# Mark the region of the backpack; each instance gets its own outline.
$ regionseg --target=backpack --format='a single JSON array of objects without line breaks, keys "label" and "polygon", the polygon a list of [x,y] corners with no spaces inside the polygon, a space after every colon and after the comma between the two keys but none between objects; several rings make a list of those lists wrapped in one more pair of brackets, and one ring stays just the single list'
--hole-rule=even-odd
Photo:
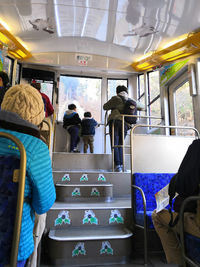
[{"label": "backpack", "polygon": [[[128,98],[128,100],[126,100],[122,97],[119,97],[123,100],[124,104],[124,106],[123,113],[121,114],[132,115],[137,115],[137,106],[136,101],[132,100],[133,99]],[[136,124],[137,120],[137,117],[125,117],[125,122],[127,122],[129,124]]]}]

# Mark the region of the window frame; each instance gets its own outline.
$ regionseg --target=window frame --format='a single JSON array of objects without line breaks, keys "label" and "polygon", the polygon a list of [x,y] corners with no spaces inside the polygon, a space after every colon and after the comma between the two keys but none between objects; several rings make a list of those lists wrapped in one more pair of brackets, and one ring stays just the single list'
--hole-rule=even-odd
[{"label": "window frame", "polygon": [[138,84],[138,88],[137,88],[138,90],[137,95],[138,93],[138,97],[137,98],[139,102],[141,98],[145,96],[145,88],[144,91],[141,95],[140,92],[140,78],[139,77],[144,76],[144,73],[141,74],[138,74],[138,80],[137,79]]},{"label": "window frame", "polygon": [[17,84],[19,84],[21,79],[22,68],[22,64],[18,62],[17,63],[18,67],[19,65],[19,69],[18,82],[15,78],[15,84],[17,81]]},{"label": "window frame", "polygon": [[[151,116],[151,111],[150,106],[157,101],[160,97],[160,93],[157,95],[151,100],[150,95],[150,73],[156,72],[154,71],[150,71],[148,72],[147,73],[147,95],[148,93],[147,98],[147,107],[149,116]],[[160,106],[160,117],[161,115],[161,104]],[[161,89],[160,86],[160,81],[159,84],[159,89]],[[159,72],[159,70],[157,70],[159,75],[160,75]],[[149,121],[150,122],[151,122],[150,118]]]},{"label": "window frame", "polygon": [[4,69],[4,62],[3,63],[3,70],[6,71],[7,75],[8,73],[9,80],[9,83],[12,84],[13,76],[14,61],[14,59],[8,56],[5,56],[4,61],[6,59],[5,58],[6,58],[11,61],[10,71],[9,74],[8,71]]}]

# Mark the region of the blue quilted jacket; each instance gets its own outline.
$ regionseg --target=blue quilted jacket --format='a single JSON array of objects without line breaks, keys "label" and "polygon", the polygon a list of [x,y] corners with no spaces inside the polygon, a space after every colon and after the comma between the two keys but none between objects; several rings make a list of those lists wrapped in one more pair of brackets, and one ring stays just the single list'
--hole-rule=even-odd
[{"label": "blue quilted jacket", "polygon": [[[10,133],[16,136],[23,144],[25,148],[27,157],[27,173],[25,185],[25,197],[31,200],[28,202],[24,202],[21,228],[19,248],[18,255],[18,261],[26,259],[31,255],[34,249],[33,231],[34,223],[35,218],[34,213],[41,214],[46,213],[51,207],[55,201],[56,196],[55,191],[52,175],[51,161],[47,145],[42,141],[34,136],[19,132],[4,129],[0,127],[0,131]],[[1,139],[0,144],[0,155],[7,154],[20,154],[11,140],[5,139]]]}]

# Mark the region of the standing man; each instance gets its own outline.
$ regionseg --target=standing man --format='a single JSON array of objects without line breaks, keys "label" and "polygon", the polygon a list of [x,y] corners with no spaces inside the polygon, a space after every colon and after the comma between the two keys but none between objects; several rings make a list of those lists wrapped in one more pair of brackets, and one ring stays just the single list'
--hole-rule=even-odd
[{"label": "standing man", "polygon": [[[123,163],[123,159],[122,138],[122,118],[121,114],[125,113],[124,112],[125,102],[130,99],[129,98],[128,93],[128,88],[122,85],[118,85],[116,89],[116,96],[114,96],[103,105],[103,109],[106,110],[111,110],[111,113],[108,118],[109,130],[111,145],[112,147],[112,125],[114,122],[114,145],[119,147],[114,147],[114,155],[115,171],[118,172],[122,172]],[[124,138],[126,137],[130,124],[125,121],[124,126]],[[142,104],[138,102],[135,101],[138,110],[142,110],[144,108]]]}]

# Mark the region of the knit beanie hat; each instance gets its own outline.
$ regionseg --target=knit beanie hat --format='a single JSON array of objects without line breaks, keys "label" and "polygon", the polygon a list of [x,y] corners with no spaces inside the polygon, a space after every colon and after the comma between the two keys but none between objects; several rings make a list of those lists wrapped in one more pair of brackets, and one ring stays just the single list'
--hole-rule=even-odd
[{"label": "knit beanie hat", "polygon": [[1,109],[7,111],[13,112],[18,114],[21,118],[28,121],[33,124],[38,126],[43,120],[45,116],[44,109],[44,105],[41,94],[34,88],[28,84],[22,84],[20,85],[16,85],[7,90],[4,96],[3,101],[1,105]]}]

